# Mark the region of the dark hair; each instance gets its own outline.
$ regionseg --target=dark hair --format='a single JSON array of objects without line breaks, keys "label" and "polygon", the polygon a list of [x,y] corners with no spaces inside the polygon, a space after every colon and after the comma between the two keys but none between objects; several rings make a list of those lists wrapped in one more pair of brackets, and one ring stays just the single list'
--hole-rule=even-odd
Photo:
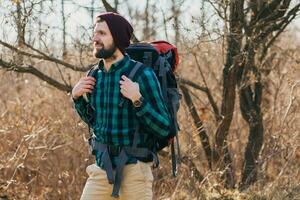
[{"label": "dark hair", "polygon": [[99,16],[97,16],[96,19],[95,25],[96,23],[105,22],[105,20],[104,20]]}]

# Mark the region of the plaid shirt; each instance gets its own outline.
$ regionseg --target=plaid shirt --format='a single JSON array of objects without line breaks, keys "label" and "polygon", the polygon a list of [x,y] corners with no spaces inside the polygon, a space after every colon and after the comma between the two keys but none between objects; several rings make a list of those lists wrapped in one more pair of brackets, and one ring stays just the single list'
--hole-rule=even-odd
[{"label": "plaid shirt", "polygon": [[[95,109],[95,122],[92,126],[97,140],[105,144],[120,146],[131,146],[133,141],[134,133],[137,126],[139,123],[140,127],[138,142],[138,146],[146,147],[149,141],[153,136],[160,137],[167,136],[168,132],[169,132],[170,120],[162,95],[160,85],[154,72],[151,67],[145,67],[139,74],[134,81],[138,83],[140,88],[140,92],[144,99],[142,105],[138,108],[134,107],[131,101],[127,99],[124,102],[122,107],[118,107],[122,97],[120,90],[120,82],[122,74],[127,74],[134,67],[135,63],[126,55],[123,59],[113,64],[108,72],[104,68],[104,64],[101,60],[98,65],[100,70],[98,71],[96,84],[89,100]],[[81,97],[74,101],[76,109],[82,120],[88,123],[86,111],[87,101],[82,97]]]}]

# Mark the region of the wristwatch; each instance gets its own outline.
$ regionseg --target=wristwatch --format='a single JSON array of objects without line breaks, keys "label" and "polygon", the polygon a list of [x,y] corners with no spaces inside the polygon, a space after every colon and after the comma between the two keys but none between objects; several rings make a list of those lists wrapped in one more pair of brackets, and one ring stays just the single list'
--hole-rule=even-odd
[{"label": "wristwatch", "polygon": [[138,108],[139,106],[140,108],[143,102],[144,98],[141,96],[139,99],[134,101],[133,103],[134,107],[137,107]]}]

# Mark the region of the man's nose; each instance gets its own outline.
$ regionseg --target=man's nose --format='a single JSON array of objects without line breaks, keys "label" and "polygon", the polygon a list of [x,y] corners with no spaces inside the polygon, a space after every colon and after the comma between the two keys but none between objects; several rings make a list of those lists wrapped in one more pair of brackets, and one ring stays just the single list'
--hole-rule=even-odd
[{"label": "man's nose", "polygon": [[93,42],[97,41],[96,38],[96,36],[93,36],[92,40]]},{"label": "man's nose", "polygon": [[94,41],[92,42],[97,42],[95,41],[99,42],[101,40],[99,36],[95,35],[94,35],[92,40]]}]

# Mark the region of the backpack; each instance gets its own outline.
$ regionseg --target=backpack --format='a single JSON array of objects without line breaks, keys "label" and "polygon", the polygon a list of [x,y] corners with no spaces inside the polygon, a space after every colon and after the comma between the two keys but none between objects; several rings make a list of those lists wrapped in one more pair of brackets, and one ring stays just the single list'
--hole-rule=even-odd
[{"label": "backpack", "polygon": [[[154,41],[156,42],[144,43],[138,43],[132,44],[124,51],[129,55],[131,59],[138,61],[149,67],[152,67],[160,83],[163,97],[168,111],[171,118],[171,122],[170,131],[167,137],[162,139],[157,137],[156,142],[155,150],[159,151],[166,147],[170,145],[171,147],[172,168],[173,176],[176,176],[177,171],[176,168],[176,163],[180,161],[180,155],[178,135],[179,130],[180,130],[177,119],[177,113],[179,109],[181,95],[179,93],[175,75],[174,73],[176,70],[179,62],[179,58],[177,48],[173,45],[165,41]],[[176,139],[176,147],[178,155],[176,157],[175,148],[175,141]]]},{"label": "backpack", "polygon": [[[179,58],[177,48],[171,44],[165,41],[154,41],[156,42],[144,43],[138,43],[132,44],[124,50],[129,56],[129,57],[137,62],[136,66],[128,73],[131,80],[134,80],[139,74],[142,70],[141,69],[142,63],[146,66],[151,67],[154,71],[159,81],[161,88],[163,97],[169,114],[171,118],[170,131],[166,138],[155,138],[154,147],[151,149],[155,154],[167,146],[171,146],[172,173],[175,177],[177,173],[177,163],[180,163],[180,153],[178,135],[179,130],[180,130],[177,119],[177,113],[179,109],[181,95],[179,93],[175,75],[174,73],[177,68],[179,62]],[[98,69],[95,65],[86,75],[95,77],[95,74],[97,74]],[[88,106],[88,112],[90,112],[90,118],[94,118],[91,106]],[[124,101],[123,97],[120,102],[120,107]],[[89,126],[89,133],[90,131],[90,124]]]}]

